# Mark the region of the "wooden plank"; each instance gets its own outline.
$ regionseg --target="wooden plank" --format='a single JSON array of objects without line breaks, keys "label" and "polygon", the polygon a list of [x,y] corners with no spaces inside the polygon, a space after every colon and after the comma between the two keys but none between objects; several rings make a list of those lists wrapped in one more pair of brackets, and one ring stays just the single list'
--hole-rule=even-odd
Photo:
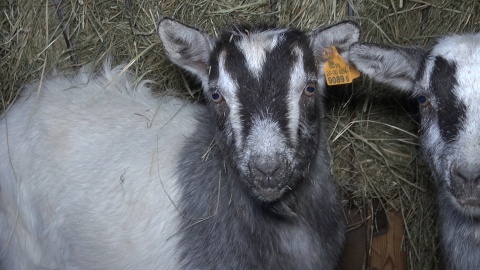
[{"label": "wooden plank", "polygon": [[[378,217],[382,215],[382,212],[378,212],[372,216],[379,223],[377,226],[375,221],[370,223],[370,235],[372,235],[370,252],[369,265],[368,269],[375,270],[407,270],[407,261],[406,252],[402,249],[404,234],[404,222],[401,213],[393,210],[386,212],[382,209],[384,217]],[[387,229],[384,228],[384,218],[387,218]]]}]

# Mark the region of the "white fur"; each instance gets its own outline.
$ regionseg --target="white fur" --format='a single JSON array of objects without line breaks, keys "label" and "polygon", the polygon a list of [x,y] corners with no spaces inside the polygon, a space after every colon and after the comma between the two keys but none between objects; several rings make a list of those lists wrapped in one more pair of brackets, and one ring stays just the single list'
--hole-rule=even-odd
[{"label": "white fur", "polygon": [[172,98],[156,99],[148,94],[149,90],[143,82],[134,90],[134,82],[125,74],[120,74],[121,66],[110,70],[107,65],[103,76],[93,77],[88,71],[71,78],[60,76],[43,80],[43,86],[29,85],[23,94],[0,121],[0,229],[0,264],[3,269],[178,269],[176,249],[177,243],[178,214],[175,203],[180,199],[176,184],[177,178],[172,166],[183,143],[191,134],[195,121],[192,116],[201,112],[200,107]]},{"label": "white fur", "polygon": [[[457,70],[455,75],[458,85],[452,90],[460,101],[466,106],[466,118],[456,140],[447,155],[446,151],[447,145],[441,139],[439,135],[437,122],[431,122],[427,133],[423,141],[425,148],[432,149],[435,158],[444,156],[444,165],[440,159],[433,161],[437,168],[446,167],[443,179],[450,187],[451,183],[449,168],[456,162],[462,162],[463,166],[473,168],[480,164],[480,138],[479,134],[480,120],[480,106],[477,105],[480,101],[480,91],[478,84],[480,65],[480,34],[472,35],[467,34],[463,35],[455,35],[445,37],[439,40],[437,45],[433,48],[426,62],[424,74],[416,87],[416,91],[422,91],[426,92],[429,87],[435,59],[436,56],[441,56],[450,62],[455,63]],[[430,99],[431,106],[437,107],[435,99]]]},{"label": "white fur", "polygon": [[265,63],[266,53],[272,51],[281,40],[282,38],[282,33],[285,32],[285,29],[280,29],[278,30],[273,30],[267,31],[243,38],[238,44],[238,47],[245,57],[247,66],[253,75],[259,78],[261,72]]},{"label": "white fur", "polygon": [[238,86],[236,82],[225,68],[225,54],[226,53],[222,52],[219,57],[219,78],[217,84],[218,90],[225,100],[228,105],[231,112],[229,116],[230,121],[233,129],[236,145],[239,149],[243,143],[242,134],[243,126],[241,122],[240,116],[240,112],[241,106],[238,100],[237,96]]},{"label": "white fur", "polygon": [[467,110],[466,114],[465,125],[459,135],[458,148],[455,154],[459,159],[465,161],[465,166],[475,168],[480,164],[480,105],[479,107],[480,97],[479,77],[480,69],[480,34],[476,35],[457,36],[444,38],[434,52],[444,56],[446,58],[457,63],[457,79],[458,85],[455,90],[457,96],[465,105]]},{"label": "white fur", "polygon": [[286,154],[285,158],[291,163],[293,159],[293,154],[291,151],[287,151],[288,148],[284,137],[277,122],[268,118],[264,119],[254,118],[252,125],[251,133],[247,136],[243,155],[240,163],[243,171],[248,171],[248,165],[253,156],[260,156],[266,159],[271,159],[273,160],[281,154]]},{"label": "white fur", "polygon": [[297,142],[297,131],[299,123],[300,112],[299,103],[300,97],[302,96],[304,87],[307,80],[307,75],[304,69],[303,64],[304,63],[302,51],[298,47],[294,47],[293,51],[298,58],[293,66],[289,82],[290,83],[288,97],[288,104],[289,108],[288,119],[289,117],[288,125],[290,132],[291,140],[296,146]]}]

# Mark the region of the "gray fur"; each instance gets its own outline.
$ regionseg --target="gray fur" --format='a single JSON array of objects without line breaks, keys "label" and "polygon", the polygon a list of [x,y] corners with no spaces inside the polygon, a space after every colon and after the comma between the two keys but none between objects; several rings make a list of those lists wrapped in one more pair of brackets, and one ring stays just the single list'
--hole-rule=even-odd
[{"label": "gray fur", "polygon": [[420,48],[397,48],[372,44],[354,44],[350,50],[350,59],[361,71],[377,81],[385,83],[412,94],[420,100],[421,127],[420,138],[424,156],[428,163],[435,180],[439,210],[440,239],[444,269],[480,269],[480,116],[480,93],[478,83],[480,79],[480,34],[451,35],[440,39],[434,47],[428,51]]},{"label": "gray fur", "polygon": [[[177,54],[177,47],[183,47],[185,38],[178,42],[179,38],[207,33],[180,24],[168,18],[159,23],[159,31],[167,53],[172,61],[189,63],[190,55],[209,53],[201,59],[209,59],[208,87],[203,90],[212,112],[201,117],[195,133],[199,135],[190,139],[183,151],[179,165],[183,189],[183,195],[179,205],[184,215],[180,249],[185,268],[218,269],[334,269],[342,249],[344,234],[344,223],[336,186],[331,177],[324,130],[322,92],[324,78],[318,66],[323,66],[322,51],[333,45],[344,48],[359,38],[359,27],[349,22],[336,25],[323,31],[318,30],[310,37],[292,30],[275,28],[251,28],[247,26],[239,26],[221,36],[211,50],[191,46],[184,50],[185,54]],[[289,61],[297,61],[305,58],[299,68],[309,66],[300,82],[301,88],[284,83],[276,86],[269,74],[283,78],[289,76]],[[312,98],[302,97],[294,102],[289,99],[302,93],[303,87],[310,80],[318,80],[318,94]],[[277,119],[275,110],[285,110],[282,101],[301,103],[298,118],[293,119],[291,112]],[[222,94],[224,100],[219,105],[209,99],[212,93]],[[276,121],[287,118],[298,125],[290,123],[283,126]],[[197,75],[203,74],[202,70],[191,71],[189,65],[184,68]],[[315,121],[308,122],[307,114],[315,113]],[[276,91],[281,92],[273,98],[265,98]],[[303,76],[301,71],[294,71],[292,76]],[[276,173],[267,173],[278,166]],[[215,127],[210,121],[217,118]],[[264,179],[263,174],[268,174],[268,182]],[[213,40],[207,36],[203,40]],[[315,61],[310,62],[315,54]]]},{"label": "gray fur", "polygon": [[395,48],[376,44],[358,43],[351,47],[350,51],[352,54],[349,60],[356,65],[359,70],[375,80],[386,84],[393,85],[397,88],[402,90],[409,91],[413,88],[416,81],[417,74],[425,56],[425,51],[421,48]]},{"label": "gray fur", "polygon": [[[265,205],[251,196],[232,166],[230,158],[226,157],[219,145],[209,146],[215,132],[210,123],[206,121],[197,128],[198,137],[193,138],[184,149],[179,166],[183,168],[180,178],[184,180],[184,192],[180,206],[185,215],[181,248],[186,269],[254,269],[260,267],[264,269],[334,269],[343,244],[344,223],[336,187],[332,181],[328,164],[328,156],[325,147],[320,147],[314,157],[307,177],[291,192],[285,196],[280,201]],[[202,156],[208,151],[208,158],[203,161]],[[326,145],[323,135],[320,145]]]}]

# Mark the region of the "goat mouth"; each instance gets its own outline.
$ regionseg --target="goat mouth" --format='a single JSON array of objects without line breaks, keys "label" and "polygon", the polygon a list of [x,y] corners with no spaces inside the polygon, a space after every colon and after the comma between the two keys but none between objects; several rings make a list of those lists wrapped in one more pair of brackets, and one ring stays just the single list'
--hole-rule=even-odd
[{"label": "goat mouth", "polygon": [[457,197],[453,196],[453,198],[452,198],[457,209],[465,215],[473,217],[480,217],[480,198],[469,196],[461,196]]},{"label": "goat mouth", "polygon": [[463,207],[474,208],[480,208],[480,199],[474,198],[457,198],[457,202]]},{"label": "goat mouth", "polygon": [[476,190],[468,189],[464,190],[458,189],[450,189],[450,194],[453,200],[461,207],[465,209],[469,209],[473,210],[478,209],[480,210],[480,193]]},{"label": "goat mouth", "polygon": [[288,189],[288,186],[283,186],[281,187],[257,187],[253,189],[255,195],[260,201],[265,202],[273,202],[279,200],[285,193]]}]

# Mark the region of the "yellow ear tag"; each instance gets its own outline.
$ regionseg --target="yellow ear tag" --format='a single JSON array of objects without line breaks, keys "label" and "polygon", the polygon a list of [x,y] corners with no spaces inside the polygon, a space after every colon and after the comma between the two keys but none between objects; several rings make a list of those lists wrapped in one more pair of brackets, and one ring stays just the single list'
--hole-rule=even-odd
[{"label": "yellow ear tag", "polygon": [[360,77],[360,72],[353,66],[349,66],[343,59],[337,51],[336,47],[332,47],[330,51],[323,54],[327,57],[327,59],[324,70],[327,84],[330,85],[334,85],[347,84],[352,82],[356,78]]}]

